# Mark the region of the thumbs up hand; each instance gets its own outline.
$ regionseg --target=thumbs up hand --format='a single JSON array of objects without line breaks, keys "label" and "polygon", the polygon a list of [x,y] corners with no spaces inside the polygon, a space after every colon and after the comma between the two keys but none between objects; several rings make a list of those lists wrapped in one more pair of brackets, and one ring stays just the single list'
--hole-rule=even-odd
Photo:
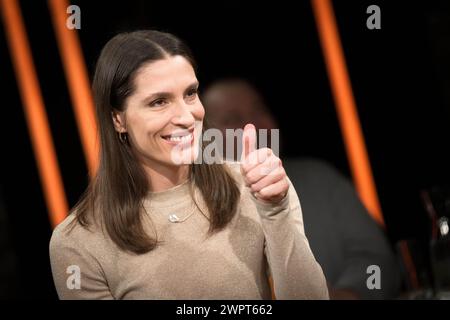
[{"label": "thumbs up hand", "polygon": [[286,196],[289,186],[286,174],[280,159],[276,156],[270,148],[266,148],[256,149],[257,140],[256,137],[256,130],[253,124],[247,124],[244,128],[242,143],[243,148],[241,158],[241,170],[246,186],[249,187],[253,195],[258,199],[268,203],[277,204]]}]

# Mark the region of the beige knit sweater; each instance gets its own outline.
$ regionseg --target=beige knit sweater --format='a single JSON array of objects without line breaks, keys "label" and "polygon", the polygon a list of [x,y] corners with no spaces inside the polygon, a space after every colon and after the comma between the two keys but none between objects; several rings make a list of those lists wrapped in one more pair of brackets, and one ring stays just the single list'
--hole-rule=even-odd
[{"label": "beige knit sweater", "polygon": [[[209,238],[204,239],[209,226],[207,210],[197,189],[194,194],[204,214],[194,206],[189,191],[189,181],[162,192],[150,193],[144,201],[144,206],[153,224],[147,222],[148,233],[164,242],[148,253],[139,255],[122,251],[95,225],[88,230],[77,224],[69,234],[64,228],[75,218],[71,215],[55,228],[50,243],[50,259],[55,285],[60,299],[272,299],[267,274],[272,274],[276,299],[328,299],[328,291],[322,270],[311,252],[304,230],[300,203],[291,181],[288,194],[278,205],[271,205],[254,198],[243,182],[238,163],[226,163],[242,190],[237,215],[226,228]],[[192,213],[185,222],[173,223],[167,218],[174,213],[182,219]]]}]

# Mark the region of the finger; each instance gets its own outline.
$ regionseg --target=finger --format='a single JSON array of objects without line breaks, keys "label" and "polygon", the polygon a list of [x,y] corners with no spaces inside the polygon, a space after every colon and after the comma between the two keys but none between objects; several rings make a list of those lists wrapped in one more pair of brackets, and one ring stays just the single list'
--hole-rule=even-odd
[{"label": "finger", "polygon": [[288,185],[287,179],[282,179],[277,182],[266,187],[262,189],[258,192],[256,192],[256,197],[263,200],[269,200],[277,199],[281,200],[287,194],[289,187],[289,183]]},{"label": "finger", "polygon": [[244,174],[244,178],[246,182],[247,186],[253,184],[257,182],[261,179],[269,175],[271,175],[273,170],[274,170],[281,166],[279,165],[281,162],[279,158],[272,154],[271,156],[267,157],[265,161],[264,161],[260,164],[256,166],[255,166]]},{"label": "finger", "polygon": [[274,156],[272,150],[268,148],[263,148],[255,151],[249,154],[249,156],[241,162],[241,170],[245,175],[259,165],[263,163],[270,157]]},{"label": "finger", "polygon": [[242,139],[242,146],[243,148],[241,156],[241,161],[242,161],[247,158],[249,154],[256,150],[256,129],[254,125],[252,124],[247,124],[244,128]]},{"label": "finger", "polygon": [[270,175],[265,176],[257,182],[251,185],[250,188],[252,192],[258,192],[265,188],[266,187],[272,184],[274,184],[286,177],[286,175],[285,171],[283,167],[278,167],[272,171]]}]

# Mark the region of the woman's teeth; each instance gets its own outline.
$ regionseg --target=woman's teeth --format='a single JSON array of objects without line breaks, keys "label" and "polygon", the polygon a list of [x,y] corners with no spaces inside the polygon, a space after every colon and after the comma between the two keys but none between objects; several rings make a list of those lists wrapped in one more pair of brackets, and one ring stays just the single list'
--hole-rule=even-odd
[{"label": "woman's teeth", "polygon": [[187,142],[191,140],[192,138],[192,134],[188,134],[190,135],[182,136],[169,137],[167,138],[169,141],[180,142]]}]

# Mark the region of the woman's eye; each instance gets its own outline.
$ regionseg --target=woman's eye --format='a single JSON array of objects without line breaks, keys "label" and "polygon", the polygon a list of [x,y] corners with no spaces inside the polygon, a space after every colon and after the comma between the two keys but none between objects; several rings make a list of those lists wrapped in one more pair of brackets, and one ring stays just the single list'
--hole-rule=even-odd
[{"label": "woman's eye", "polygon": [[197,89],[193,89],[189,91],[187,95],[189,98],[193,98],[197,95],[198,91]]},{"label": "woman's eye", "polygon": [[158,99],[150,103],[150,106],[153,107],[157,107],[165,105],[166,101],[163,99]]}]

